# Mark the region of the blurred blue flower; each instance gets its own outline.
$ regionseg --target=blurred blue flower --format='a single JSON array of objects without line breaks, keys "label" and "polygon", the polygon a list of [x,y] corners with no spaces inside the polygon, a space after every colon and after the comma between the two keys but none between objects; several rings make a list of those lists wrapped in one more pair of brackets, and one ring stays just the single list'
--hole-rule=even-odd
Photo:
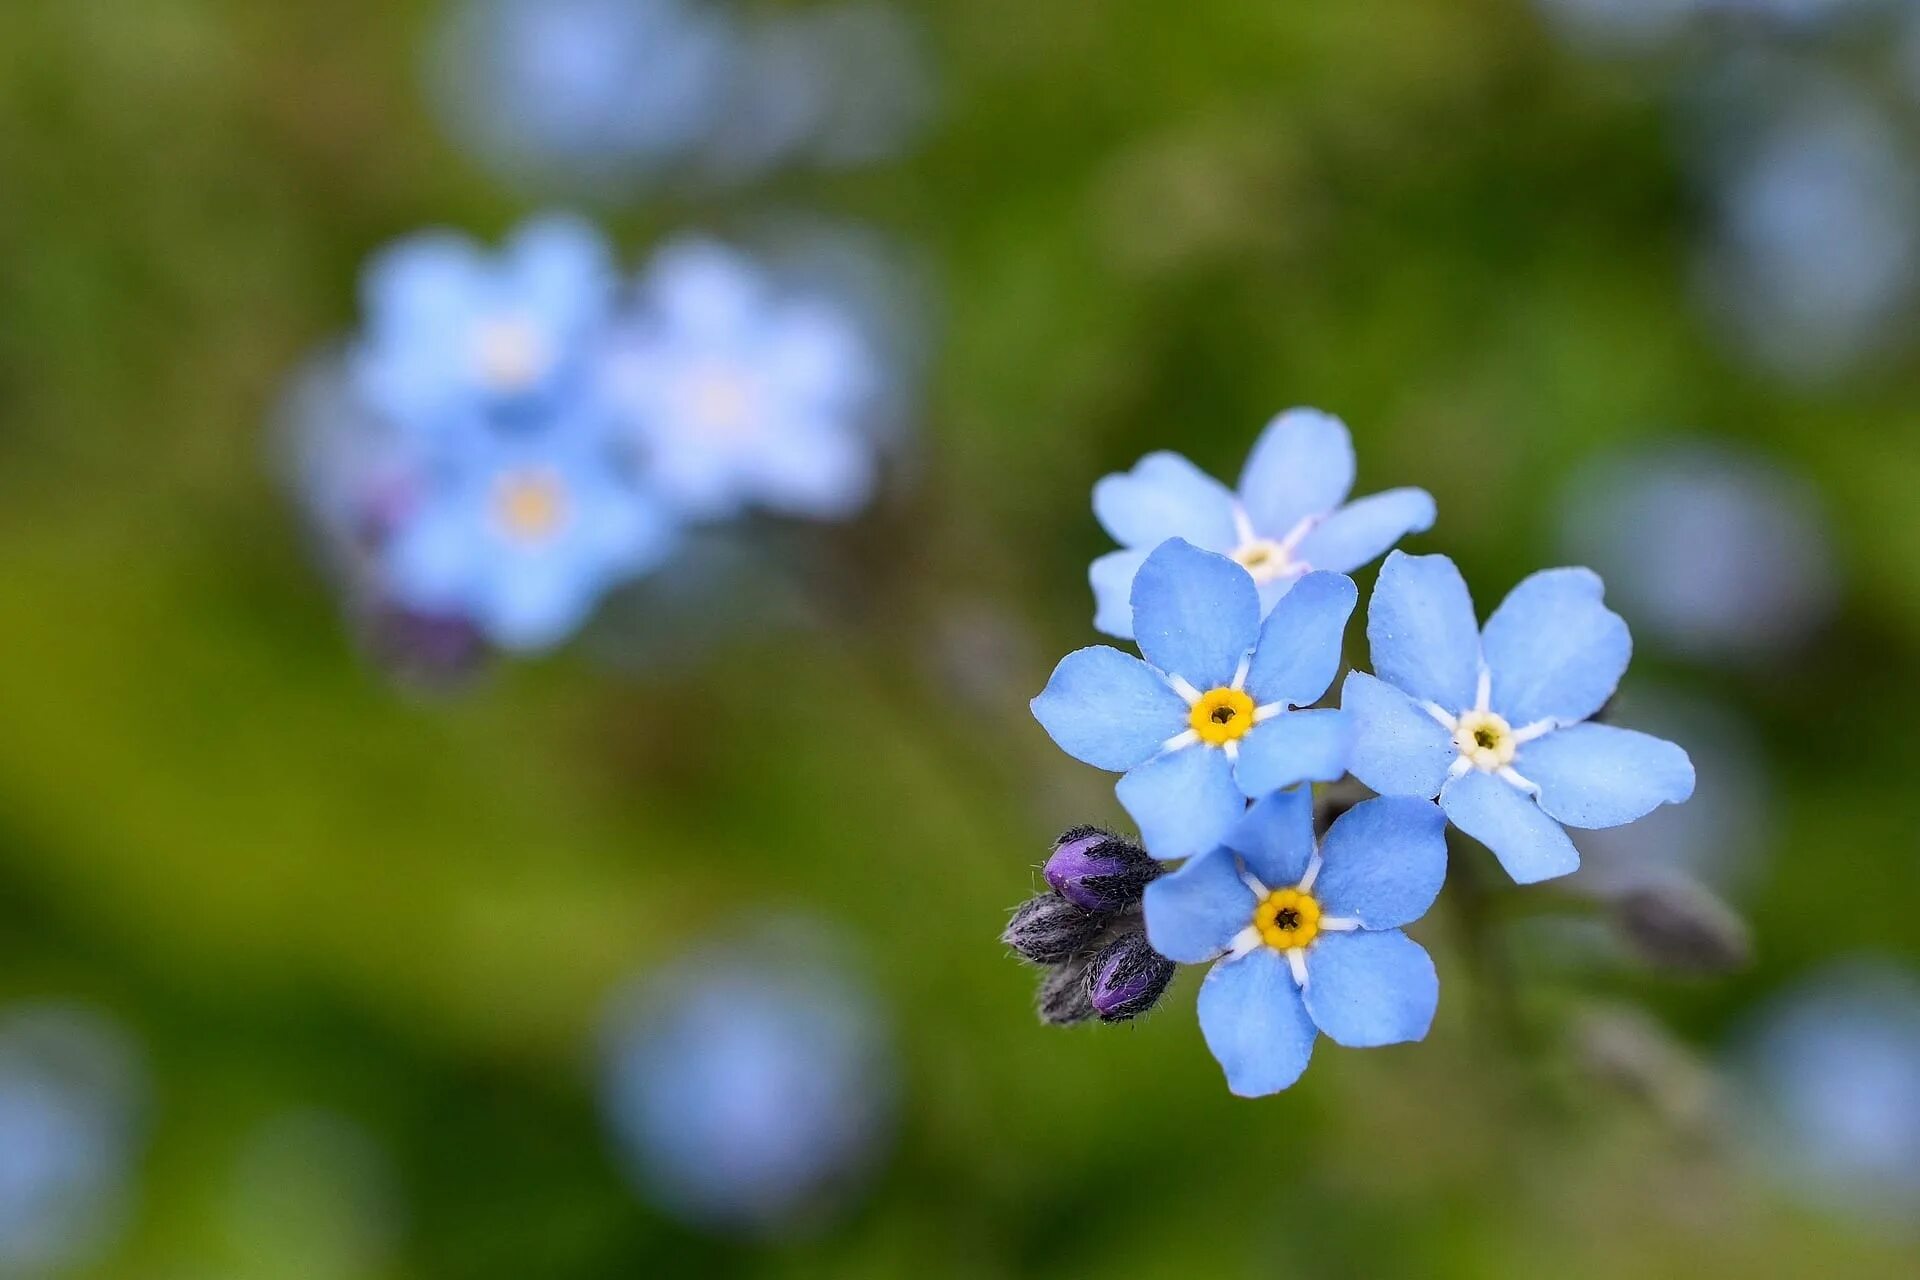
[{"label": "blurred blue flower", "polygon": [[1376,676],[1353,671],[1344,684],[1342,706],[1353,719],[1352,774],[1380,794],[1437,797],[1452,823],[1490,848],[1517,883],[1530,883],[1570,873],[1579,865],[1578,853],[1562,826],[1609,827],[1631,822],[1663,803],[1682,803],[1694,790],[1694,770],[1685,750],[1645,734],[1588,721],[1613,694],[1629,662],[1631,643],[1626,624],[1602,604],[1603,585],[1590,570],[1569,568],[1538,572],[1517,585],[1480,630],[1466,585],[1450,558],[1393,553],[1386,559],[1370,602],[1367,629]]},{"label": "blurred blue flower", "polygon": [[897,1086],[884,1018],[872,999],[814,938],[763,936],[694,953],[625,992],[610,1006],[602,1039],[601,1096],[622,1156],[641,1191],[658,1206],[699,1226],[772,1232],[789,1231],[838,1206],[872,1170],[891,1131]]},{"label": "blurred blue flower", "polygon": [[643,279],[636,313],[612,342],[601,371],[607,401],[629,426],[650,473],[664,495],[690,516],[719,519],[756,506],[792,516],[843,517],[866,504],[876,483],[878,461],[868,422],[883,384],[875,354],[852,316],[824,296],[785,295],[751,259],[715,242],[688,238],[659,252]]},{"label": "blurred blue flower", "polygon": [[1430,529],[1436,514],[1432,498],[1421,488],[1396,488],[1346,505],[1355,477],[1355,460],[1350,434],[1341,420],[1311,409],[1293,409],[1276,417],[1266,428],[1244,466],[1237,495],[1177,454],[1159,451],[1144,458],[1128,473],[1107,475],[1094,488],[1094,510],[1100,522],[1124,549],[1097,558],[1089,573],[1096,599],[1095,628],[1123,640],[1135,635],[1130,596],[1134,576],[1151,551],[1174,536],[1237,560],[1257,582],[1263,615],[1309,570],[1349,573],[1384,553],[1406,534]]},{"label": "blurred blue flower", "polygon": [[1616,601],[1637,629],[1697,658],[1757,657],[1777,654],[1797,644],[1830,615],[1837,593],[1837,571],[1818,497],[1807,483],[1761,456],[1728,444],[1681,440],[1654,444],[1598,458],[1574,473],[1560,503],[1563,542],[1572,558],[1591,565],[1614,585]]},{"label": "blurred blue flower", "polygon": [[1920,178],[1896,127],[1854,87],[1839,80],[1743,63],[1709,82],[1695,159],[1716,212],[1712,227],[1698,254],[1697,277],[1706,302],[1744,352],[1785,376],[1809,380],[1829,377],[1900,342],[1920,274]]},{"label": "blurred blue flower", "polygon": [[484,162],[511,178],[616,196],[661,170],[681,164],[715,130],[734,87],[741,38],[725,8],[698,0],[468,0],[453,7],[432,49],[430,79],[448,130]]},{"label": "blurred blue flower", "polygon": [[130,1191],[136,1118],[141,1092],[134,1052],[118,1028],[93,1014],[57,1006],[16,1006],[0,1018],[0,1276],[42,1277],[88,1262],[107,1246],[120,1229]]},{"label": "blurred blue flower", "polygon": [[470,617],[496,643],[511,649],[541,649],[562,640],[582,623],[606,590],[657,565],[674,546],[676,527],[667,510],[617,458],[595,414],[583,411],[530,437],[480,434],[432,478],[416,507],[382,550],[383,582],[389,597],[413,611]]},{"label": "blurred blue flower", "polygon": [[1138,644],[1145,661],[1104,645],[1082,649],[1063,658],[1031,708],[1037,720],[1067,753],[1090,765],[1124,774],[1115,788],[1151,853],[1160,858],[1184,857],[1212,849],[1225,839],[1251,799],[1306,780],[1333,781],[1346,773],[1352,735],[1347,716],[1336,710],[1295,711],[1322,697],[1340,665],[1342,638],[1358,594],[1350,578],[1324,571],[1304,575],[1262,624],[1260,598],[1252,577],[1234,561],[1174,538],[1148,555],[1131,588]]},{"label": "blurred blue flower", "polygon": [[1920,1207],[1920,983],[1910,970],[1881,961],[1853,960],[1830,967],[1787,992],[1766,1009],[1738,1047],[1737,1058],[1746,1091],[1748,1134],[1759,1164],[1786,1189],[1826,1207],[1857,1215],[1880,1216],[1910,1227]]},{"label": "blurred blue flower", "polygon": [[363,284],[365,324],[351,355],[355,384],[368,403],[402,431],[435,438],[472,424],[476,410],[511,416],[541,411],[569,388],[593,342],[610,320],[616,280],[606,240],[590,225],[568,217],[548,216],[525,223],[497,256],[453,232],[429,232],[407,238],[381,253],[367,270]]},{"label": "blurred blue flower", "polygon": [[1320,1032],[1347,1047],[1372,1047],[1424,1039],[1437,1007],[1438,979],[1430,956],[1400,930],[1423,916],[1440,892],[1446,869],[1445,818],[1434,805],[1418,799],[1385,796],[1362,802],[1336,819],[1316,850],[1310,787],[1273,794],[1245,813],[1220,846],[1148,885],[1143,900],[1148,939],[1161,956],[1192,965],[1219,959],[1200,989],[1198,1011],[1204,1036],[1236,1095],[1260,1096],[1286,1089],[1303,1073]]}]

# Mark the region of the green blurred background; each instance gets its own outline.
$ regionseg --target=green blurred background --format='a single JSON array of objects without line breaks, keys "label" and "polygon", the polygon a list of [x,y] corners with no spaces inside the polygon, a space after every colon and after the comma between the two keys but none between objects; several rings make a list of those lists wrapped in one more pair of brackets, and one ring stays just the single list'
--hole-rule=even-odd
[{"label": "green blurred background", "polygon": [[[578,646],[437,695],[397,688],[357,650],[271,467],[266,428],[289,371],[355,322],[359,264],[397,234],[447,224],[493,239],[534,207],[453,151],[424,106],[418,63],[434,0],[12,0],[0,9],[0,997],[75,999],[111,1011],[144,1046],[151,1080],[135,1214],[98,1277],[320,1277],[343,1229],[338,1195],[287,1190],[235,1227],[251,1134],[292,1109],[352,1116],[391,1153],[399,1232],[371,1274],[396,1277],[807,1276],[1799,1276],[1915,1274],[1910,1239],[1803,1209],[1729,1158],[1729,1141],[1580,1071],[1562,1033],[1594,1001],[1645,1006],[1690,1049],[1713,1055],[1759,999],[1828,956],[1859,950],[1919,958],[1920,424],[1910,360],[1807,390],[1734,361],[1687,298],[1688,246],[1699,210],[1677,172],[1668,98],[1644,66],[1582,60],[1517,0],[1298,6],[1227,0],[932,0],[919,6],[942,72],[942,115],[917,154],[864,172],[790,176],[711,200],[667,196],[604,219],[631,260],[665,233],[779,206],[872,222],[926,256],[943,302],[916,463],[887,508],[839,536],[826,620],[796,635],[751,628],[684,662],[616,669]],[[1419,483],[1438,497],[1442,523],[1410,546],[1455,555],[1484,606],[1555,555],[1558,493],[1583,459],[1679,428],[1754,446],[1810,478],[1822,494],[1846,590],[1834,621],[1787,659],[1724,669],[1643,646],[1628,681],[1699,691],[1740,709],[1773,779],[1771,857],[1745,901],[1759,956],[1736,978],[1679,983],[1635,967],[1558,967],[1515,943],[1517,1006],[1501,1016],[1447,901],[1419,930],[1442,968],[1442,1013],[1427,1044],[1359,1054],[1325,1047],[1298,1088],[1256,1104],[1229,1097],[1192,1019],[1192,974],[1141,1024],[1061,1033],[1036,1024],[1027,973],[994,940],[1060,827],[1122,820],[1106,777],[1057,753],[1024,708],[1059,653],[1092,641],[1085,564],[1108,546],[1087,506],[1092,480],[1163,446],[1230,477],[1266,418],[1293,403],[1343,415],[1360,446],[1362,491]],[[769,1246],[699,1236],[640,1204],[619,1176],[592,1099],[592,1028],[611,988],[709,934],[794,910],[838,921],[857,941],[898,1026],[905,1104],[898,1142],[868,1198],[828,1230]]]}]

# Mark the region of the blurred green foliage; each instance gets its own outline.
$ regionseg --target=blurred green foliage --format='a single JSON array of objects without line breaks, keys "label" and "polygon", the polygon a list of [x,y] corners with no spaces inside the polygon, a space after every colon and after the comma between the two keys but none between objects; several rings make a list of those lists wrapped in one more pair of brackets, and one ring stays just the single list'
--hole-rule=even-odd
[{"label": "blurred green foliage", "polygon": [[[122,1015],[151,1051],[154,1103],[137,1222],[101,1277],[321,1276],[301,1212],[263,1239],[229,1224],[244,1135],[289,1107],[352,1114],[393,1148],[405,1206],[393,1277],[806,1276],[1800,1276],[1904,1274],[1900,1241],[1812,1218],[1730,1172],[1707,1142],[1571,1070],[1555,1030],[1589,997],[1646,1001],[1685,1038],[1711,1049],[1758,996],[1824,956],[1856,948],[1919,954],[1920,767],[1920,445],[1912,364],[1817,392],[1791,391],[1730,362],[1685,297],[1691,219],[1655,68],[1583,63],[1553,43],[1521,0],[1293,4],[933,0],[921,5],[944,75],[942,123],[918,155],[873,172],[785,178],[727,200],[660,199],[606,219],[630,254],[687,225],[728,229],[769,206],[871,221],[928,256],[945,305],[919,460],[893,505],[835,542],[842,569],[826,622],[798,637],[748,630],[709,654],[654,670],[613,671],[578,648],[437,697],[395,689],[356,652],[271,471],[265,424],[288,371],[354,322],[357,266],[390,237],[433,224],[494,236],[535,205],[468,165],[428,118],[416,73],[432,0],[13,0],[0,9],[0,995],[87,998]],[[1751,903],[1761,962],[1738,980],[1682,986],[1630,974],[1569,983],[1521,950],[1517,1041],[1444,908],[1423,928],[1443,971],[1442,1016],[1428,1044],[1358,1055],[1325,1046],[1301,1087],[1258,1105],[1229,1098],[1191,1018],[1191,974],[1144,1024],[1068,1035],[1036,1025],[1026,974],[992,940],[1057,828],[1120,817],[1106,778],[1057,754],[1024,711],[1057,654],[1092,641],[1084,566],[1105,544],[1087,509],[1092,480],[1162,446],[1229,475],[1270,413],[1300,402],[1341,413],[1357,433],[1363,490],[1420,483],[1438,496],[1442,524],[1414,545],[1456,554],[1485,605],[1552,555],[1555,488],[1598,448],[1682,427],[1751,443],[1813,476],[1827,500],[1848,582],[1843,614],[1811,651],[1774,670],[1701,670],[1644,650],[1630,679],[1688,684],[1740,705],[1780,785],[1772,869]],[[867,1206],[832,1232],[768,1250],[693,1237],[636,1203],[615,1173],[589,1095],[590,1029],[610,986],[707,932],[796,907],[846,924],[899,1017],[909,1106],[899,1150]]]}]

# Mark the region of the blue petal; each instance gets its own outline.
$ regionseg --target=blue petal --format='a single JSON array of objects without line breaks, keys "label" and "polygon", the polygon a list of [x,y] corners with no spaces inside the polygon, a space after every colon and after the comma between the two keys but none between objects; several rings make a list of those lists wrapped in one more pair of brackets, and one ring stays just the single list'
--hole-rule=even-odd
[{"label": "blue petal", "polygon": [[1315,569],[1349,573],[1389,551],[1403,536],[1432,528],[1436,515],[1435,501],[1426,491],[1416,488],[1401,488],[1359,499],[1336,512],[1313,529],[1297,548],[1297,557]]},{"label": "blue petal", "polygon": [[1144,846],[1157,858],[1172,859],[1197,855],[1221,844],[1245,811],[1245,801],[1233,780],[1231,766],[1220,749],[1193,746],[1163,754],[1126,774],[1116,785],[1117,797],[1138,825]]},{"label": "blue petal", "polygon": [[1226,846],[1242,856],[1252,874],[1270,889],[1296,886],[1304,876],[1314,850],[1313,805],[1310,787],[1301,787],[1272,794],[1251,807],[1225,840]]},{"label": "blue petal", "polygon": [[1251,890],[1240,877],[1232,851],[1218,847],[1189,861],[1177,871],[1149,883],[1144,896],[1144,915],[1149,944],[1164,957],[1180,963],[1200,964],[1223,954],[1237,933],[1249,926],[1256,903]]},{"label": "blue petal", "polygon": [[1124,771],[1142,763],[1159,751],[1166,740],[1187,728],[1188,710],[1185,703],[1141,660],[1104,645],[1071,652],[1058,664],[1045,689],[1030,704],[1034,716],[1062,749],[1077,759],[1105,770]]},{"label": "blue petal", "polygon": [[1206,1044],[1224,1069],[1231,1092],[1242,1097],[1257,1097],[1279,1092],[1294,1083],[1307,1067],[1317,1033],[1283,955],[1263,946],[1240,959],[1215,965],[1203,983],[1197,998],[1197,1010]]},{"label": "blue petal", "polygon": [[1661,804],[1679,804],[1691,797],[1695,782],[1695,769],[1686,752],[1675,744],[1647,734],[1607,725],[1583,723],[1550,733],[1521,747],[1513,767],[1540,788],[1538,806],[1558,821],[1578,828],[1606,828],[1635,821]]},{"label": "blue petal", "polygon": [[1371,598],[1367,628],[1373,667],[1379,678],[1420,700],[1433,702],[1452,714],[1474,705],[1481,658],[1480,641],[1470,594],[1455,564],[1444,555],[1413,556],[1397,551],[1388,554]]},{"label": "blue petal", "polygon": [[1438,981],[1433,962],[1424,949],[1398,930],[1322,933],[1309,948],[1304,1003],[1317,1028],[1345,1047],[1364,1048],[1421,1040],[1428,1033],[1438,1004]]},{"label": "blue petal", "polygon": [[1199,549],[1181,539],[1165,541],[1150,554],[1133,581],[1132,597],[1135,639],[1146,659],[1164,672],[1184,678],[1202,691],[1228,685],[1259,635],[1260,620],[1258,592],[1249,573],[1229,558]]},{"label": "blue petal", "polygon": [[1096,600],[1095,629],[1114,638],[1129,640],[1133,638],[1133,612],[1131,594],[1134,578],[1150,552],[1145,549],[1123,549],[1100,556],[1091,563],[1089,578]]},{"label": "blue petal", "polygon": [[1475,770],[1445,784],[1439,802],[1453,824],[1489,848],[1516,883],[1530,884],[1568,874],[1578,868],[1579,854],[1561,826],[1539,808],[1533,798],[1498,777]]},{"label": "blue petal", "polygon": [[1299,408],[1281,414],[1268,425],[1251,453],[1240,477],[1239,498],[1256,532],[1268,538],[1283,538],[1304,518],[1328,515],[1341,505],[1351,490],[1356,469],[1349,431],[1339,419],[1316,410]]},{"label": "blue petal", "polygon": [[1378,797],[1358,804],[1334,821],[1320,845],[1323,864],[1312,891],[1327,915],[1358,918],[1368,930],[1398,928],[1419,919],[1432,906],[1444,882],[1447,866],[1446,815],[1430,800],[1407,797]]},{"label": "blue petal", "polygon": [[1492,681],[1492,707],[1517,727],[1548,718],[1571,724],[1591,716],[1611,697],[1627,667],[1632,645],[1625,621],[1602,604],[1602,581],[1588,569],[1571,568],[1538,572],[1518,584],[1489,619],[1482,638]]},{"label": "blue petal", "polygon": [[1240,740],[1235,775],[1240,787],[1250,799],[1305,781],[1335,781],[1347,773],[1354,740],[1351,718],[1337,709],[1286,711],[1261,724]]},{"label": "blue petal", "polygon": [[482,586],[482,597],[477,603],[477,617],[492,640],[505,648],[527,653],[547,649],[563,640],[582,625],[611,579],[602,566],[576,557],[557,559],[543,557],[520,564],[497,566]]},{"label": "blue petal", "polygon": [[1094,511],[1102,526],[1124,547],[1150,549],[1170,538],[1181,538],[1208,549],[1226,551],[1238,544],[1233,515],[1233,497],[1226,487],[1178,454],[1158,451],[1141,459],[1130,472],[1109,474],[1096,483],[1093,494]]},{"label": "blue petal", "polygon": [[1280,703],[1292,706],[1307,706],[1321,698],[1340,666],[1345,628],[1357,601],[1357,590],[1350,578],[1334,573],[1317,572],[1306,575],[1279,601],[1262,626],[1244,688],[1258,704]]},{"label": "blue petal", "polygon": [[1342,689],[1342,708],[1353,718],[1355,739],[1349,768],[1354,776],[1373,790],[1385,795],[1436,797],[1458,755],[1450,733],[1406,693],[1368,674],[1354,671],[1348,675]]}]

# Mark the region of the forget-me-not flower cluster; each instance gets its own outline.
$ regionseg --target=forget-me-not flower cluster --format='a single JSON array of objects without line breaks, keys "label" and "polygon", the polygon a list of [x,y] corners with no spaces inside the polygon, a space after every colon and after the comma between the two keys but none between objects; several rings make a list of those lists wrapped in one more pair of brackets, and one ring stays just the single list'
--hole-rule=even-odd
[{"label": "forget-me-not flower cluster", "polygon": [[743,251],[695,236],[668,243],[634,283],[622,282],[606,241],[589,223],[552,215],[528,222],[497,253],[445,231],[412,236],[375,257],[364,278],[365,321],[332,374],[307,392],[297,416],[302,491],[319,524],[372,604],[419,618],[459,620],[503,648],[535,650],[561,642],[587,619],[606,592],[663,564],[689,527],[759,511],[820,519],[848,518],[866,505],[880,475],[875,419],[885,381],[879,349],[853,309],[819,290],[797,289]]},{"label": "forget-me-not flower cluster", "polygon": [[[1692,794],[1693,764],[1674,743],[1593,720],[1615,692],[1632,650],[1625,622],[1605,606],[1600,578],[1584,568],[1548,569],[1523,580],[1481,627],[1461,573],[1447,557],[1388,551],[1401,538],[1433,524],[1434,502],[1420,489],[1399,489],[1347,504],[1355,467],[1349,434],[1337,418],[1294,409],[1267,428],[1233,493],[1175,454],[1155,454],[1095,487],[1095,512],[1125,547],[1093,565],[1098,627],[1135,640],[1139,657],[1101,645],[1067,655],[1031,706],[1042,727],[1074,758],[1121,775],[1115,794],[1137,823],[1147,854],[1186,864],[1145,884],[1141,906],[1148,942],[1168,961],[1214,964],[1200,994],[1201,1027],[1234,1092],[1255,1096],[1286,1088],[1303,1072],[1318,1034],[1355,1048],[1424,1038],[1438,1003],[1438,981],[1430,957],[1400,931],[1423,916],[1442,888],[1449,823],[1487,846],[1516,883],[1528,884],[1573,872],[1579,857],[1565,829],[1616,827]],[[1347,573],[1388,552],[1366,611],[1372,671],[1347,674],[1337,706],[1319,706],[1338,675],[1357,589]],[[1352,776],[1378,794],[1339,817],[1316,846],[1311,785]],[[1071,901],[1048,906],[1047,934],[1077,939]],[[1034,931],[1016,919],[1015,943]]]}]

